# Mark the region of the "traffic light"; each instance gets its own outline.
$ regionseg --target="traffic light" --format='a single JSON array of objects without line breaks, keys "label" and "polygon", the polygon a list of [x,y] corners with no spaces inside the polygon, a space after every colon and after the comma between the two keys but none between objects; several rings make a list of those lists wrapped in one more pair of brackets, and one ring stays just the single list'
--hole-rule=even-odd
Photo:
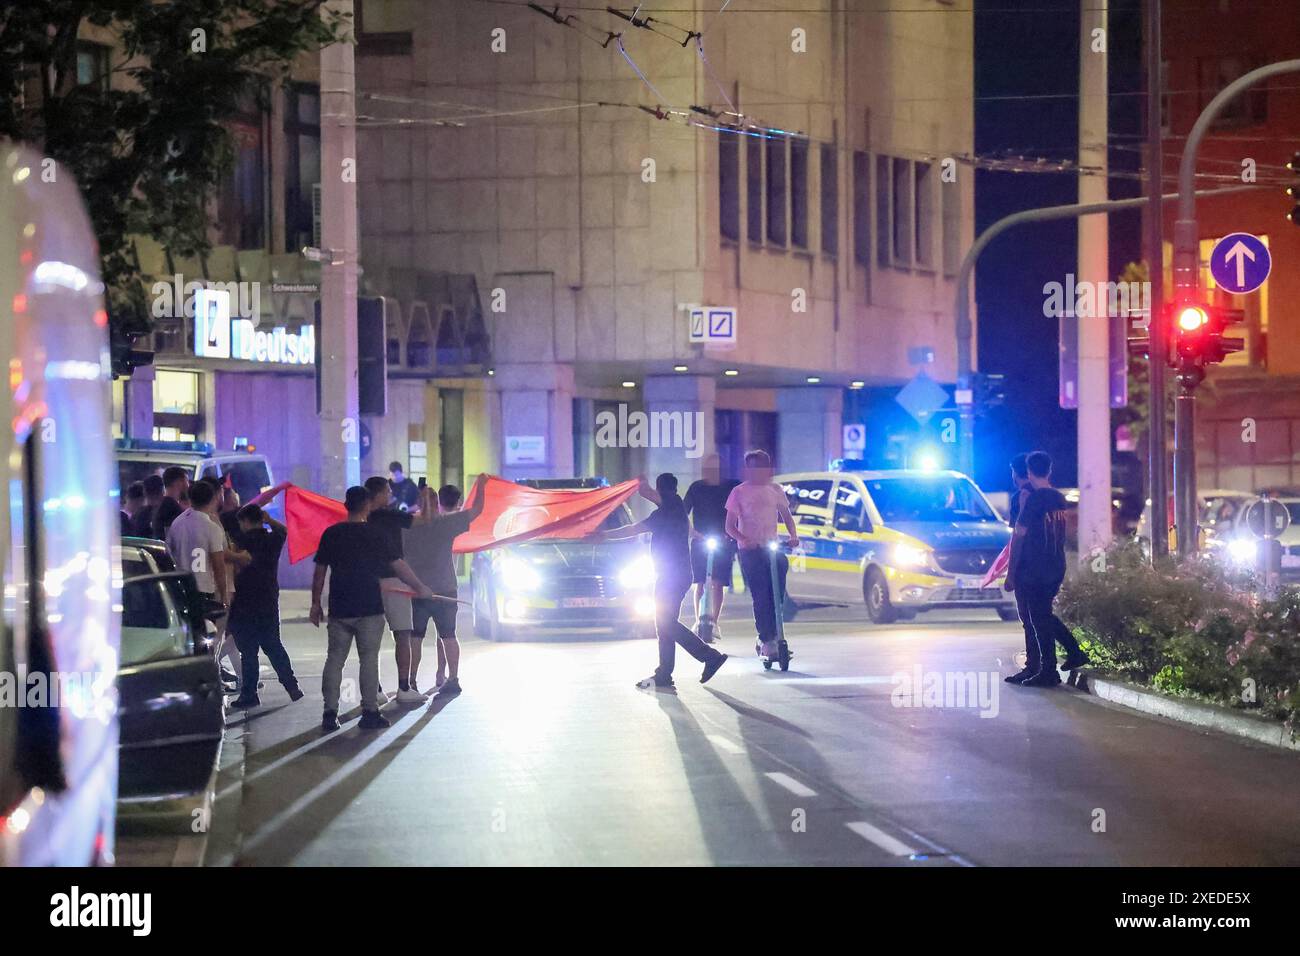
[{"label": "traffic light", "polygon": [[114,378],[130,378],[135,368],[153,365],[154,351],[135,348],[135,341],[150,333],[145,332],[127,331],[114,327],[110,329],[110,354],[112,374]]},{"label": "traffic light", "polygon": [[1243,338],[1224,335],[1228,328],[1243,321],[1243,311],[1195,303],[1185,303],[1173,307],[1170,311],[1168,324],[1170,339],[1168,359],[1170,365],[1184,372],[1222,362],[1228,355],[1241,350],[1246,346]]},{"label": "traffic light", "polygon": [[1286,187],[1285,192],[1292,203],[1292,207],[1286,218],[1296,225],[1300,225],[1300,152],[1296,152],[1290,161],[1285,164],[1286,169],[1292,174],[1296,181]]}]

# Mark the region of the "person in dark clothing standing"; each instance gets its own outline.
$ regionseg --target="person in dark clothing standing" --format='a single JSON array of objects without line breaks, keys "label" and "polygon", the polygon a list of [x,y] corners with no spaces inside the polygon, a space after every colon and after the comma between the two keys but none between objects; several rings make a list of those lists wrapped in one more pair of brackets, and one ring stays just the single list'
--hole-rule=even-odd
[{"label": "person in dark clothing standing", "polygon": [[[399,677],[398,702],[423,702],[423,696],[410,688],[409,681],[413,624],[413,604],[401,581],[393,576],[382,581],[382,594],[385,618],[395,640],[395,655]],[[404,557],[403,544],[403,532],[411,528],[414,518],[413,514],[398,507],[393,496],[393,485],[382,476],[374,476],[366,480],[365,487],[371,498],[367,522],[376,528],[386,542],[386,550],[400,558]],[[387,701],[386,694],[380,702],[381,707]]]},{"label": "person in dark clothing standing", "polygon": [[148,538],[153,536],[153,522],[156,511],[165,496],[163,479],[161,475],[154,474],[145,478],[143,484],[145,495],[144,505],[136,514],[132,520],[130,532],[132,536]]},{"label": "person in dark clothing standing", "polygon": [[185,511],[190,483],[189,472],[182,466],[170,466],[163,472],[164,496],[153,515],[151,536],[165,541],[172,522]]},{"label": "person in dark clothing standing", "polygon": [[123,493],[122,507],[119,513],[120,517],[120,534],[123,538],[133,535],[136,518],[145,509],[146,493],[144,483],[138,481],[130,483]]},{"label": "person in dark clothing standing", "polygon": [[[708,588],[707,616],[711,619],[711,631],[714,641],[721,638],[718,622],[724,598],[724,588],[731,587],[736,551],[735,541],[726,534],[726,502],[731,491],[739,482],[734,480],[722,480],[719,455],[711,454],[704,459],[701,478],[690,485],[683,499],[684,508],[692,521],[690,540],[692,576],[695,585],[694,604],[698,632],[701,622],[704,596]],[[710,539],[713,559],[711,574],[709,569]]]},{"label": "person in dark clothing standing", "polygon": [[1056,662],[1055,644],[1059,641],[1068,654],[1063,668],[1073,670],[1090,663],[1070,631],[1053,612],[1053,603],[1065,576],[1066,500],[1050,483],[1052,460],[1046,452],[1037,451],[1027,455],[1026,464],[1030,491],[1019,510],[1013,538],[1005,589],[1017,594],[1018,605],[1023,604],[1027,625],[1038,652],[1037,669],[1017,682],[1026,686],[1051,687],[1060,683]]},{"label": "person in dark clothing standing", "polygon": [[258,706],[259,650],[265,654],[292,702],[303,698],[289,656],[281,640],[279,610],[278,562],[287,537],[286,527],[265,513],[259,505],[250,503],[237,511],[238,530],[234,536],[236,545],[249,554],[251,561],[237,573],[234,594],[226,626],[234,638],[241,657],[242,672],[241,693],[231,706],[242,709]]},{"label": "person in dark clothing standing", "polygon": [[391,494],[394,501],[394,507],[403,511],[414,509],[419,501],[420,494],[418,486],[409,477],[405,476],[400,462],[394,461],[389,464]]},{"label": "person in dark clothing standing", "polygon": [[658,476],[653,490],[642,478],[641,493],[647,500],[659,502],[657,509],[641,522],[592,535],[597,540],[620,540],[648,532],[651,536],[651,555],[655,571],[654,593],[656,630],[659,650],[659,664],[653,675],[637,683],[638,688],[674,688],[672,676],[675,663],[675,647],[679,644],[704,666],[700,682],[706,683],[727,660],[727,655],[709,647],[679,621],[681,604],[691,586],[689,523],[682,499],[677,495],[678,483],[675,475],[664,473]]},{"label": "person in dark clothing standing", "polygon": [[[1003,679],[1009,683],[1019,683],[1038,672],[1040,657],[1036,640],[1024,605],[1022,592],[1015,591],[1017,611],[1024,632],[1026,652],[1026,663],[1024,669]],[[1029,484],[1025,453],[1019,453],[1012,458],[1010,465],[1013,488],[1010,500],[1009,515],[1009,522],[1014,530],[1024,502],[1033,490]]]}]

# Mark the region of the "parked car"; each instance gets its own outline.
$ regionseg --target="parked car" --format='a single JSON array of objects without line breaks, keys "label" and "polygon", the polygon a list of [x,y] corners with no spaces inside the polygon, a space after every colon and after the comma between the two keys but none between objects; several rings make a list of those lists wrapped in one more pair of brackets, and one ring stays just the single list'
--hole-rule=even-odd
[{"label": "parked car", "polygon": [[[1289,584],[1300,583],[1300,495],[1274,497],[1274,506],[1286,509],[1291,520],[1287,528],[1278,538],[1282,548],[1280,575],[1283,582]],[[1245,568],[1255,569],[1258,558],[1258,540],[1249,528],[1246,519],[1246,508],[1244,505],[1236,510],[1231,530],[1220,534],[1222,549],[1234,563]]]},{"label": "parked car", "polygon": [[217,662],[213,655],[214,625],[206,616],[192,574],[178,572],[160,541],[125,537],[116,551],[122,570],[120,663],[118,673],[119,719],[120,726],[118,799],[120,804],[156,804],[174,801],[202,802],[211,788],[224,731],[224,695]]},{"label": "parked car", "polygon": [[[541,628],[604,628],[640,636],[653,635],[653,567],[644,544],[635,539],[608,542],[547,538],[477,552],[471,562],[470,583],[473,628],[476,635],[494,640],[510,640]],[[518,482],[531,487],[577,492],[607,485],[603,478],[533,479]],[[612,512],[601,527],[612,530],[635,522],[630,509],[625,503]]]},{"label": "parked car", "polygon": [[1009,540],[1012,532],[977,486],[967,476],[952,471],[884,470],[877,471],[811,472],[780,475],[776,479],[788,496],[804,552],[792,557],[786,588],[793,601],[863,602],[870,620],[878,624],[913,618],[918,612],[944,608],[990,608],[1005,620],[1018,620],[1013,596],[997,586],[981,588],[981,580]]}]

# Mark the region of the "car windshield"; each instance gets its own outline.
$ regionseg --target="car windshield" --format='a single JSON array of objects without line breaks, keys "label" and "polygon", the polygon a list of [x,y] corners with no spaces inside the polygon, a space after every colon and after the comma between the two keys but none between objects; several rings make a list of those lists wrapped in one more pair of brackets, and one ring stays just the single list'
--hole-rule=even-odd
[{"label": "car windshield", "polygon": [[972,482],[964,477],[936,475],[932,477],[916,477],[880,479],[866,482],[871,497],[885,522],[952,522],[997,520],[996,516]]}]

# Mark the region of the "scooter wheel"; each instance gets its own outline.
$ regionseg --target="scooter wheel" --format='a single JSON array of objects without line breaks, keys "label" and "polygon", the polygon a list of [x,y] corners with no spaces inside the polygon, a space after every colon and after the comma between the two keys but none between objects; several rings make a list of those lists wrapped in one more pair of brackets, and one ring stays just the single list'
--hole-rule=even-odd
[{"label": "scooter wheel", "polygon": [[788,647],[784,641],[782,641],[779,648],[778,660],[781,671],[788,671],[791,656]]},{"label": "scooter wheel", "polygon": [[772,666],[772,661],[766,659],[762,662],[765,670],[771,670]]}]

